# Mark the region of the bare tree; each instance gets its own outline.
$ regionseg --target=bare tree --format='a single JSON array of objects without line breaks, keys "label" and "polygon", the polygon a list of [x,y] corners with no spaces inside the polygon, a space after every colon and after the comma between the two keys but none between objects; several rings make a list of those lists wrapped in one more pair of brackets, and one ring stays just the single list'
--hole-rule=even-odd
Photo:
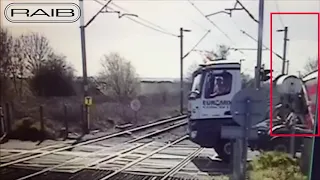
[{"label": "bare tree", "polygon": [[[66,66],[62,66],[61,62],[65,63],[65,57],[61,57],[54,54],[52,49],[47,38],[41,34],[35,33],[20,36],[14,39],[5,29],[1,29],[1,57],[1,87],[4,87],[4,77],[8,77],[5,79],[10,79],[10,83],[12,83],[15,93],[15,94],[19,94],[20,99],[24,90],[24,81],[28,76],[32,75],[32,77],[39,75],[39,70],[43,74],[44,69],[61,67],[59,68],[66,68]],[[45,68],[40,69],[43,65]],[[70,70],[65,72],[71,72]],[[3,95],[3,89],[1,93]],[[55,63],[51,62],[55,61]]]},{"label": "bare tree", "polygon": [[101,63],[102,67],[98,77],[98,81],[102,84],[102,88],[107,91],[111,93],[119,102],[124,103],[129,100],[133,98],[137,95],[137,91],[140,85],[139,80],[134,68],[130,62],[123,57],[116,53],[111,53],[108,55],[104,55]]},{"label": "bare tree", "polygon": [[75,70],[73,66],[69,63],[67,61],[67,57],[62,54],[51,53],[48,55],[48,59],[47,59],[45,64],[49,67],[50,67],[50,70],[60,72],[64,74],[64,75],[69,77],[69,76],[73,77],[74,75]]},{"label": "bare tree", "polygon": [[[222,60],[226,60],[227,58],[230,54],[229,50],[230,48],[228,46],[224,45],[218,45],[216,49],[209,52],[207,52],[205,56],[207,60],[212,61]],[[187,81],[192,81],[192,74],[195,70],[199,68],[199,64],[195,62],[193,62],[188,69],[187,74],[186,72],[186,77]]]},{"label": "bare tree", "polygon": [[21,37],[24,48],[23,47],[24,53],[24,55],[27,60],[27,68],[32,75],[34,75],[40,68],[43,63],[47,60],[49,55],[52,54],[53,50],[49,43],[49,40],[44,36],[40,34],[36,33],[32,33]]},{"label": "bare tree", "polygon": [[[27,69],[26,68],[26,60],[25,51],[26,45],[23,44],[23,40],[24,36],[19,36],[21,37],[14,38],[12,52],[11,65],[10,72],[13,79],[13,83],[16,93],[18,93],[20,98],[21,98],[23,89],[23,82],[25,77],[24,76]],[[18,84],[17,79],[19,79],[20,80],[19,87],[18,89]]]},{"label": "bare tree", "polygon": [[70,96],[75,95],[75,92],[73,86],[74,70],[72,66],[68,64],[64,55],[59,55],[54,53],[48,54],[48,59],[43,62],[30,81],[30,85],[35,95],[48,97],[59,96]]},{"label": "bare tree", "polygon": [[10,69],[12,66],[12,56],[13,42],[13,38],[11,34],[9,33],[7,29],[0,28],[0,104],[6,95],[6,92],[8,88],[9,85],[8,82],[10,78]]},{"label": "bare tree", "polygon": [[254,83],[254,81],[253,77],[250,76],[250,75],[243,73],[241,73],[242,83],[242,88],[253,87]]},{"label": "bare tree", "polygon": [[197,70],[199,68],[199,64],[198,63],[194,61],[188,68],[188,69],[185,76],[187,81],[190,82],[192,82],[192,78],[193,72]]},{"label": "bare tree", "polygon": [[211,52],[208,52],[206,56],[209,61],[214,61],[218,59],[221,60],[226,60],[227,58],[230,54],[229,50],[230,48],[228,46],[224,45],[218,45],[216,50],[212,50]]},{"label": "bare tree", "polygon": [[310,57],[304,66],[304,70],[303,74],[307,74],[312,72],[318,70],[318,61],[315,57],[314,59],[311,58]]}]

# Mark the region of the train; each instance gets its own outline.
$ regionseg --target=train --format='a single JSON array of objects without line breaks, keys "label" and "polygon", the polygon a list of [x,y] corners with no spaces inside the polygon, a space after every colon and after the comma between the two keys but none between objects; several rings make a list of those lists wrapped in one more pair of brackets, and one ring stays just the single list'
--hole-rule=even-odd
[{"label": "train", "polygon": [[315,121],[316,117],[315,119],[317,104],[317,97],[319,94],[318,89],[319,91],[319,83],[318,74],[319,74],[318,70],[315,70],[302,78],[304,86],[303,85],[303,90],[307,104],[307,110],[305,114],[305,118],[309,129],[314,129],[317,124]]},{"label": "train", "polygon": [[[192,76],[192,83],[188,98],[188,125],[187,132],[191,141],[205,148],[212,148],[216,151],[218,158],[229,163],[232,150],[230,140],[221,138],[221,126],[240,126],[233,120],[230,108],[232,99],[235,94],[242,89],[241,64],[236,62],[212,62],[205,64],[201,64],[197,70],[195,70]],[[288,85],[296,84],[296,96],[298,99],[299,108],[305,109],[302,113],[304,116],[303,120],[299,122],[299,127],[296,133],[311,133],[314,126],[315,102],[315,98],[314,94],[318,83],[318,70],[309,74],[302,79],[294,76],[282,75],[277,77],[273,81],[276,90],[281,94],[286,94],[284,91],[288,90]],[[251,150],[258,150],[262,151],[269,150],[274,150],[289,151],[289,138],[285,137],[271,137],[269,123],[273,121],[273,133],[290,133],[286,120],[291,113],[282,113],[285,102],[281,102],[286,95],[278,97],[281,105],[274,106],[274,110],[273,117],[269,117],[270,112],[266,112],[266,119],[252,127],[257,129],[259,136],[257,140],[248,142]],[[296,149],[299,150],[302,144],[302,140],[296,139]]]}]

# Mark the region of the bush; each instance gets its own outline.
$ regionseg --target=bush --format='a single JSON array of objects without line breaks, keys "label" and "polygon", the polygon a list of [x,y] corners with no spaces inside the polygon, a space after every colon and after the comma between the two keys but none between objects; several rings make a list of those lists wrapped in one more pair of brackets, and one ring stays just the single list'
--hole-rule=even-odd
[{"label": "bush", "polygon": [[13,128],[11,134],[8,136],[13,139],[17,139],[25,141],[32,141],[34,142],[39,140],[48,139],[53,139],[55,138],[55,134],[53,130],[47,126],[45,126],[45,132],[42,132],[40,127],[40,123],[35,121],[34,119],[30,118],[26,117],[28,118],[23,118],[17,121],[13,124]]},{"label": "bush", "polygon": [[249,165],[249,175],[251,180],[306,180],[307,178],[302,174],[297,160],[292,158],[287,154],[279,152],[265,152],[257,158],[252,161]]},{"label": "bush", "polygon": [[64,56],[60,56],[52,54],[48,60],[42,63],[38,70],[35,73],[30,82],[31,87],[35,94],[35,95],[45,97],[60,97],[71,96],[75,95],[75,91],[73,87],[73,70],[71,66],[67,64],[67,62]]},{"label": "bush", "polygon": [[[80,106],[82,102],[82,97],[73,96],[75,97],[52,97],[48,98],[42,97],[32,97],[28,98],[24,101],[17,100],[10,102],[10,108],[12,123],[12,129],[13,131],[10,137],[15,139],[36,141],[43,137],[40,131],[39,118],[40,120],[40,104],[43,108],[43,116],[45,125],[46,135],[47,138],[58,138],[62,137],[66,120],[68,123],[68,128],[69,132],[78,134],[82,133],[83,124]],[[153,122],[159,119],[171,116],[175,116],[179,114],[179,98],[174,95],[168,95],[168,100],[166,104],[161,103],[161,94],[156,94],[154,95],[147,95],[143,97],[137,97],[141,102],[141,108],[136,115],[130,107],[130,103],[122,104],[103,95],[93,96],[93,104],[90,108],[90,126],[92,130],[108,131],[110,133],[119,130],[114,127],[130,123],[134,126],[138,126]],[[64,111],[66,106],[66,114]]]}]

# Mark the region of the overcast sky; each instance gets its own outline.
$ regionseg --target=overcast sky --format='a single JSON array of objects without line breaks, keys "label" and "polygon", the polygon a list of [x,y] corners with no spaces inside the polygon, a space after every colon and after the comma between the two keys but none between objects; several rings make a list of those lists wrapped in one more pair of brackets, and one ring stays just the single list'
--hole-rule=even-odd
[{"label": "overcast sky", "polygon": [[[117,14],[103,14],[99,15],[91,25],[86,28],[88,75],[96,75],[100,68],[100,61],[103,55],[112,52],[117,52],[132,62],[141,77],[179,77],[179,69],[180,43],[179,38],[152,30],[125,18],[118,19]],[[257,43],[239,31],[243,30],[255,38],[257,38],[258,25],[243,11],[235,11],[231,18],[225,14],[216,15],[209,18],[220,28],[215,27],[186,0],[139,0],[114,0],[110,7],[117,10],[121,7],[131,13],[136,14],[141,18],[158,26],[170,33],[178,35],[180,26],[193,31],[185,33],[184,48],[185,54],[197,43],[207,30],[211,30],[210,34],[202,41],[196,49],[203,50],[212,50],[219,44],[225,44],[233,48],[257,48]],[[318,22],[317,15],[275,15],[273,19],[273,50],[282,55],[283,49],[283,34],[275,30],[283,28],[281,21],[288,27],[288,50],[287,57],[290,61],[290,73],[295,73],[300,70],[309,57],[316,57],[318,53]],[[56,51],[64,54],[77,70],[78,74],[82,75],[79,22],[73,24],[65,25],[12,25],[4,24],[15,34],[31,32],[39,32],[46,36]],[[286,11],[295,12],[320,12],[320,0],[265,0],[264,21],[264,45],[270,48],[270,12]],[[233,7],[235,0],[216,0],[206,1],[194,0],[193,4],[205,14],[208,14]],[[230,59],[235,60],[246,59],[243,63],[243,70],[252,75],[257,55],[256,51],[246,51],[242,54],[236,51],[231,51]],[[84,10],[85,21],[89,20],[102,6],[93,0],[86,0]],[[258,19],[258,0],[242,0],[243,5]],[[193,52],[184,60],[185,64],[185,73],[193,62],[202,62],[202,57],[198,52]],[[274,55],[273,66],[275,72],[281,72],[281,61]],[[270,51],[263,51],[263,62],[269,68],[270,58]],[[154,28],[160,28],[139,19],[134,19]],[[68,0],[68,2],[79,2]],[[104,4],[106,1],[100,0]],[[2,5],[2,15],[4,6]],[[3,1],[12,2],[8,0]]]}]

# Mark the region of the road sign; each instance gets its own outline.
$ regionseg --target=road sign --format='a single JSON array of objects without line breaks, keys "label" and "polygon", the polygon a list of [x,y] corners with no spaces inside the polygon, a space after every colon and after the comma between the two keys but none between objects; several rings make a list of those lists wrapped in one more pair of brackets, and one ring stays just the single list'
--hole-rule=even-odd
[{"label": "road sign", "polygon": [[141,108],[141,102],[137,99],[135,99],[131,101],[130,105],[132,110],[137,111]]},{"label": "road sign", "polygon": [[[221,137],[225,139],[233,139],[244,138],[243,127],[233,126],[222,126],[221,129]],[[255,129],[251,129],[249,133],[249,139],[254,140],[258,138],[258,131]]]},{"label": "road sign", "polygon": [[92,105],[92,97],[88,96],[86,96],[85,99],[85,105],[89,105],[88,106]]},{"label": "road sign", "polygon": [[[231,105],[231,113],[233,117],[234,120],[241,126],[245,126],[245,122],[248,118],[249,115],[251,120],[249,125],[247,126],[252,127],[265,119],[266,115],[266,110],[268,107],[267,98],[269,97],[266,91],[261,90],[257,90],[253,88],[247,88],[240,91],[233,97]],[[247,101],[250,101],[250,107],[247,106]],[[249,108],[249,110],[247,113],[247,108]]]}]

